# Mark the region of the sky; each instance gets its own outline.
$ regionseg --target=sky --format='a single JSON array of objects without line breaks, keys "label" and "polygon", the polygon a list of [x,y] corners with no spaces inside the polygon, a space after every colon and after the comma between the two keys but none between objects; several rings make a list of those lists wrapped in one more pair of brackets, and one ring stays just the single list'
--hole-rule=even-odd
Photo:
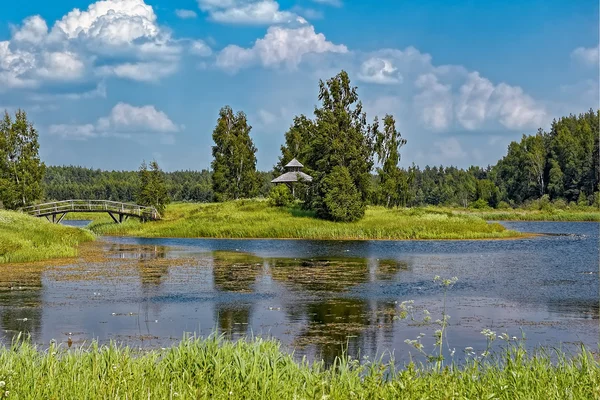
[{"label": "sky", "polygon": [[370,119],[392,113],[403,137],[409,142],[402,149],[401,165],[493,165],[505,154],[508,143],[541,128],[548,130],[553,119],[599,107],[599,9],[597,0],[486,0],[425,1],[403,0],[358,1],[344,0],[99,0],[30,0],[15,7],[7,0],[0,2],[0,109],[11,113],[23,108],[39,132],[41,159],[49,165],[75,165],[112,170],[136,169],[142,161],[156,159],[164,170],[197,170],[211,167],[212,133],[221,107],[227,105],[248,115],[260,170],[269,170],[277,161],[284,135],[297,114],[311,115],[318,102],[318,83],[346,69]]}]

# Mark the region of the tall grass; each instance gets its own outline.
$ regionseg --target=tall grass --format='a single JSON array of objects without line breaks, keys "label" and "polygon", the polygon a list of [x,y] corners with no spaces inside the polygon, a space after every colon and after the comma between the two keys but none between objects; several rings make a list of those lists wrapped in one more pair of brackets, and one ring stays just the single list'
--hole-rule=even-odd
[{"label": "tall grass", "polygon": [[149,237],[199,237],[222,238],[291,238],[314,239],[385,239],[390,240],[413,239],[475,239],[520,237],[519,233],[505,229],[502,225],[496,223],[490,224],[478,217],[467,215],[456,215],[451,212],[444,212],[428,209],[386,209],[382,207],[369,207],[364,218],[357,222],[345,223],[326,221],[315,218],[311,212],[301,210],[271,207],[267,201],[251,200],[243,200],[224,203],[200,204],[173,204],[168,207],[162,221],[144,223],[134,220],[119,225],[105,221],[95,221],[90,227],[95,233],[113,235],[125,235]]},{"label": "tall grass", "polygon": [[473,361],[439,370],[413,365],[397,370],[392,360],[388,365],[377,361],[360,363],[347,357],[338,358],[330,369],[321,362],[294,361],[293,356],[284,352],[277,341],[257,339],[232,342],[213,337],[207,339],[187,339],[168,349],[144,351],[113,345],[103,346],[93,343],[87,347],[70,349],[52,344],[46,352],[26,342],[19,342],[8,348],[0,348],[0,398],[33,399],[117,399],[332,399],[564,399],[591,399],[600,397],[600,370],[598,361],[586,350],[571,358],[560,352],[551,353],[540,351],[529,354],[521,347],[510,347],[493,360],[482,362]]},{"label": "tall grass", "polygon": [[17,212],[5,211],[0,210],[0,263],[8,263],[27,262],[57,258],[73,257],[77,255],[77,247],[80,243],[93,240],[94,236],[91,232],[75,228],[50,223],[44,219],[28,216]]}]

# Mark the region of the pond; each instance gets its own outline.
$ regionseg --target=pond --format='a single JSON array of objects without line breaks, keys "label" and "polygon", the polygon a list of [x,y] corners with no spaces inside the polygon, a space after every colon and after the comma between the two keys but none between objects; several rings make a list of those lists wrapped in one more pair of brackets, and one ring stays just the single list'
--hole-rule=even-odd
[{"label": "pond", "polygon": [[[446,351],[461,360],[468,345],[479,352],[486,348],[486,339],[480,332],[486,328],[520,338],[524,335],[526,346],[561,346],[576,349],[581,343],[594,349],[599,341],[598,223],[503,222],[509,229],[546,234],[519,240],[447,241],[339,241],[104,238],[83,248],[78,261],[11,266],[0,276],[0,340],[8,344],[17,332],[29,332],[35,342],[45,345],[52,339],[65,343],[70,336],[75,344],[96,339],[103,343],[112,340],[138,347],[164,347],[176,342],[189,332],[205,336],[217,331],[230,338],[257,335],[277,338],[296,355],[330,362],[346,348],[350,355],[371,357],[394,352],[395,359],[403,363],[417,351],[403,341],[425,334],[421,342],[431,351],[435,326],[421,323],[426,309],[434,322],[445,311],[450,316]],[[458,282],[448,290],[444,309],[444,291],[433,279],[437,276],[458,278]],[[413,300],[415,321],[399,319],[401,302]]]}]

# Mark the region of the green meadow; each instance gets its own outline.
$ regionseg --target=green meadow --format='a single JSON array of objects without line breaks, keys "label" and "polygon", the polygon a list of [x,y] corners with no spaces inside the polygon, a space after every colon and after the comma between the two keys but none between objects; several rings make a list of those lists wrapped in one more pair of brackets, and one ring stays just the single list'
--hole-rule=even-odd
[{"label": "green meadow", "polygon": [[240,200],[223,203],[191,204],[187,203],[173,204],[167,207],[163,220],[143,223],[133,219],[119,225],[111,222],[107,219],[96,220],[89,228],[96,233],[106,235],[122,235],[148,237],[169,237],[246,238],[268,238],[358,240],[371,239],[379,240],[440,239],[484,239],[515,238],[523,236],[515,231],[508,230],[498,223],[488,223],[480,217],[430,208],[424,209],[387,209],[383,207],[369,207],[364,218],[356,222],[345,223],[328,221],[315,218],[312,212],[294,208],[281,208],[270,206],[268,201],[254,200]]},{"label": "green meadow", "polygon": [[9,263],[28,262],[51,259],[73,257],[77,255],[77,248],[80,243],[94,240],[94,236],[90,231],[50,223],[45,219],[28,216],[18,212],[0,210],[0,263]]},{"label": "green meadow", "polygon": [[80,348],[52,345],[45,351],[28,343],[18,342],[11,347],[0,348],[0,398],[31,399],[117,399],[331,399],[577,399],[592,399],[600,397],[600,366],[592,354],[584,350],[580,354],[568,356],[559,351],[549,353],[541,350],[531,353],[516,345],[489,359],[472,360],[460,365],[441,368],[412,364],[397,370],[392,363],[339,358],[328,368],[321,362],[297,361],[274,340],[252,339],[233,342],[212,337],[205,339],[185,339],[177,345],[161,350],[140,351],[133,348],[113,345],[101,346],[95,343]]}]

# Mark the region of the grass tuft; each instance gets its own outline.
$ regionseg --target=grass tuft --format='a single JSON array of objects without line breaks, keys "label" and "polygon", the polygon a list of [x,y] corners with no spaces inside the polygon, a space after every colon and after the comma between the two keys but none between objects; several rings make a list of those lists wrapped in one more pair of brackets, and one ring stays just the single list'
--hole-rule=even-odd
[{"label": "grass tuft", "polygon": [[45,352],[30,343],[21,341],[0,349],[0,397],[31,399],[46,398],[75,399],[89,398],[166,399],[340,399],[452,399],[592,399],[600,396],[600,370],[598,361],[584,348],[580,354],[569,356],[559,352],[538,351],[530,354],[520,347],[510,347],[493,360],[471,362],[438,370],[412,364],[397,370],[392,361],[386,365],[380,361],[362,362],[345,357],[337,358],[329,369],[321,362],[296,361],[293,356],[283,351],[278,341],[261,339],[225,341],[217,336],[204,339],[185,339],[175,346],[160,350],[141,351],[112,344],[103,347],[94,342],[88,346],[70,349],[52,344]]}]

